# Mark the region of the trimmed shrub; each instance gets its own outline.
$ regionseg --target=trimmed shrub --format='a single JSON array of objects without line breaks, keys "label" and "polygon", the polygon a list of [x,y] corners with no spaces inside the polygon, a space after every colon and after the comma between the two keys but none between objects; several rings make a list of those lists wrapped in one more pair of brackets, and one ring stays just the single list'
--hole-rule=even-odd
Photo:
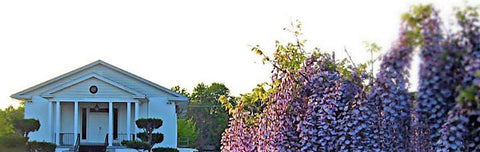
[{"label": "trimmed shrub", "polygon": [[175,148],[161,147],[158,148],[155,148],[151,150],[154,152],[178,152],[180,151]]},{"label": "trimmed shrub", "polygon": [[41,142],[31,141],[33,142],[28,142],[26,150],[28,152],[54,152],[56,147],[56,145],[52,143],[46,142]]},{"label": "trimmed shrub", "polygon": [[147,118],[143,118],[145,119],[138,119],[136,122],[136,126],[137,124],[138,128],[149,129],[153,129],[151,130],[158,128],[162,126],[163,122],[161,119]]},{"label": "trimmed shrub", "polygon": [[4,136],[0,137],[0,147],[10,148],[24,146],[26,142],[26,138],[21,136]]},{"label": "trimmed shrub", "polygon": [[[154,144],[162,142],[164,138],[164,135],[161,133],[152,133],[152,143],[150,144],[156,143]],[[141,140],[144,141],[148,141],[148,135],[144,132],[140,132],[142,133],[137,133],[137,137]]]},{"label": "trimmed shrub", "polygon": [[17,120],[13,121],[13,125],[14,127],[18,132],[22,134],[22,136],[29,138],[28,137],[29,133],[32,132],[38,131],[40,127],[40,122],[38,120],[34,119],[20,119],[22,120]]},{"label": "trimmed shrub", "polygon": [[136,121],[136,123],[137,127],[142,129],[145,131],[141,133],[137,133],[137,137],[141,139],[142,142],[138,141],[123,141],[122,144],[125,143],[124,145],[130,148],[138,149],[142,149],[151,151],[151,149],[155,144],[160,143],[162,142],[164,137],[163,134],[159,133],[154,133],[154,130],[157,129],[162,126],[163,122],[161,119],[151,118],[143,118]]},{"label": "trimmed shrub", "polygon": [[150,144],[146,142],[139,141],[133,140],[135,141],[129,141],[125,140],[121,142],[121,144],[129,148],[132,148],[138,150],[148,150],[152,147],[151,146]]}]

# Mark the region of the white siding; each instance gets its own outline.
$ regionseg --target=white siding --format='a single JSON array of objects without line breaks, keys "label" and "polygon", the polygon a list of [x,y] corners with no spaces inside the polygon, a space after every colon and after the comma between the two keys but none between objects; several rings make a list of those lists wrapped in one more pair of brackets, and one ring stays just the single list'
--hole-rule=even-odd
[{"label": "white siding", "polygon": [[175,104],[172,102],[171,104],[167,104],[167,98],[163,97],[157,97],[155,98],[149,98],[150,102],[149,103],[148,110],[150,118],[157,118],[162,119],[163,123],[163,124],[158,130],[157,128],[157,132],[165,134],[164,135],[164,141],[159,144],[155,145],[155,147],[176,147],[177,145],[177,118],[175,110]]},{"label": "white siding", "polygon": [[48,103],[49,101],[39,97],[34,97],[31,102],[26,102],[25,105],[25,113],[24,117],[27,119],[31,118],[39,120],[40,123],[40,127],[38,131],[30,133],[29,135],[30,139],[28,140],[33,141],[41,141],[52,142],[52,136],[51,127],[48,122],[48,110],[47,112],[48,107]]},{"label": "white siding", "polygon": [[148,102],[140,102],[139,107],[139,118],[138,116],[139,120],[141,118],[147,118],[151,117],[149,115],[148,109],[149,111],[148,107],[148,105],[149,107]]},{"label": "white siding", "polygon": [[59,132],[64,133],[73,133],[73,110],[74,104],[71,102],[61,102],[61,131]]}]

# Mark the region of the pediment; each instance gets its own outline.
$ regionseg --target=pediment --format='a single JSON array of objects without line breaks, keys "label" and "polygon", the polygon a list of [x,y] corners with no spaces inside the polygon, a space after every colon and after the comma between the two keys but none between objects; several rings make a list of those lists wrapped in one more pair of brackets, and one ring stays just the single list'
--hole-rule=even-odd
[{"label": "pediment", "polygon": [[[108,79],[95,73],[91,73],[78,78],[77,78],[46,91],[40,96],[45,97],[86,97],[93,98],[97,97],[99,98],[110,97],[108,98],[117,97],[131,97],[138,98],[145,97],[145,95],[139,92]],[[94,86],[97,88],[97,92],[91,92],[90,88]]]}]

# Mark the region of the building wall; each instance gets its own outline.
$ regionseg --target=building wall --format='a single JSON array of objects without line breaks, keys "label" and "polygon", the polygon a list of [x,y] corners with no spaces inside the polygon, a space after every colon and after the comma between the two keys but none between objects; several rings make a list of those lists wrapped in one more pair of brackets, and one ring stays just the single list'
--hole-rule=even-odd
[{"label": "building wall", "polygon": [[177,118],[175,110],[175,105],[173,102],[169,104],[167,98],[163,97],[152,97],[154,98],[149,98],[148,109],[148,116],[151,118],[157,118],[162,119],[163,123],[163,125],[155,132],[158,132],[164,134],[164,141],[159,144],[155,145],[155,147],[177,147]]},{"label": "building wall", "polygon": [[34,97],[33,96],[32,101],[25,102],[25,110],[24,117],[27,119],[31,118],[39,120],[41,126],[40,127],[38,131],[30,133],[29,135],[30,139],[28,140],[33,141],[41,141],[52,142],[52,136],[53,134],[51,125],[48,122],[48,111],[49,101],[39,97]]}]

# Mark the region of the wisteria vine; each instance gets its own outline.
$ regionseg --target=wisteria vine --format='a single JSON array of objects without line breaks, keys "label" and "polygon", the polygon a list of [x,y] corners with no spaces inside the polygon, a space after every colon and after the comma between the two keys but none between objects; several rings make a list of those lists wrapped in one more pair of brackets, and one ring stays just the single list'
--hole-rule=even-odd
[{"label": "wisteria vine", "polygon": [[[303,42],[297,38],[297,42],[282,46],[277,43],[274,61],[265,56],[264,61],[269,61],[273,65],[271,86],[273,91],[268,93],[263,110],[251,120],[252,114],[242,108],[242,101],[238,101],[240,106],[233,110],[229,126],[222,135],[222,151],[373,151],[480,151],[480,24],[472,9],[458,15],[461,31],[452,34],[444,31],[438,11],[429,5],[418,7],[411,11],[408,17],[403,20],[398,39],[381,59],[380,69],[373,80],[364,69],[353,64],[349,65],[336,59],[334,54],[315,52],[309,55],[303,52]],[[409,90],[409,72],[412,58],[418,48],[421,59],[420,66],[418,95],[415,100]]]}]

